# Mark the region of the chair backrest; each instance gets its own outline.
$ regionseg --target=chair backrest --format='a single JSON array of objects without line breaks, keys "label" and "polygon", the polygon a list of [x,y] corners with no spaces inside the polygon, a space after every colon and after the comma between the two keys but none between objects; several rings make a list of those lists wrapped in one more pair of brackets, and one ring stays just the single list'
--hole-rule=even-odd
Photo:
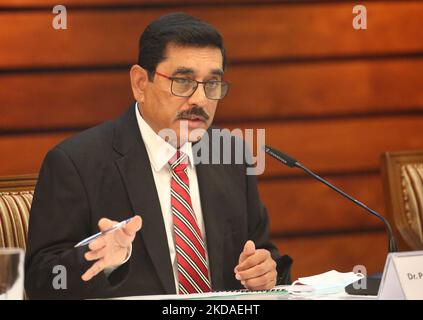
[{"label": "chair backrest", "polygon": [[423,250],[423,150],[419,151],[386,152],[382,156],[382,177],[383,181],[386,207],[389,221],[393,222],[393,226],[400,250]]},{"label": "chair backrest", "polygon": [[29,212],[32,202],[34,189],[37,181],[37,174],[25,175],[16,176],[0,177],[0,248],[5,247],[18,247],[26,250],[28,229]]}]

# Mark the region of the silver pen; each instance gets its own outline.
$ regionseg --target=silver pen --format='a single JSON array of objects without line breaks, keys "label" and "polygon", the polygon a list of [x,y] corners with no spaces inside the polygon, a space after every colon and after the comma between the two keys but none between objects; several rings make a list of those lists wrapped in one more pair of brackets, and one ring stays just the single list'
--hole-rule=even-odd
[{"label": "silver pen", "polygon": [[120,222],[105,230],[97,233],[81,241],[74,246],[75,248],[87,245],[102,235],[104,235],[112,232],[116,230],[121,228],[134,218],[135,217],[132,217],[130,218]]}]

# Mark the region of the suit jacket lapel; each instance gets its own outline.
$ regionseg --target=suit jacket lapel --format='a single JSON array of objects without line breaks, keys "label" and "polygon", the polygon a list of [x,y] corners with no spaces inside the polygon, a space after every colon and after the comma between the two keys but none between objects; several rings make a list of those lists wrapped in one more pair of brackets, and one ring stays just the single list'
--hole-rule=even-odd
[{"label": "suit jacket lapel", "polygon": [[175,289],[173,272],[165,228],[159,200],[156,189],[153,175],[148,155],[139,130],[135,114],[135,107],[131,106],[127,112],[120,120],[115,131],[114,149],[122,156],[117,159],[116,163],[122,176],[125,185],[127,189],[128,195],[135,214],[139,214],[143,219],[143,226],[139,234],[143,239],[166,293],[170,294],[175,293]]}]

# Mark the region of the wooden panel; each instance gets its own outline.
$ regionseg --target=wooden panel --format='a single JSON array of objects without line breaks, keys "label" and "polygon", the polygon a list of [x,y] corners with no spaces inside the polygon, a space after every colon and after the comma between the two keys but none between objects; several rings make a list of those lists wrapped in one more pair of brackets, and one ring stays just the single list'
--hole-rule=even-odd
[{"label": "wooden panel", "polygon": [[306,238],[276,239],[274,241],[281,253],[290,255],[294,260],[292,271],[293,281],[299,277],[309,276],[335,269],[341,272],[351,272],[356,265],[364,265],[369,275],[383,271],[385,261],[387,252],[387,236],[383,231],[377,233],[351,234],[331,236],[314,237]]},{"label": "wooden panel", "polygon": [[[217,121],[287,118],[312,117],[374,113],[394,111],[423,110],[423,76],[423,59],[407,60],[359,61],[308,64],[280,65],[262,65],[236,66],[229,68],[228,77],[232,84],[230,94],[219,105],[216,117]],[[0,120],[0,128],[13,130],[26,128],[75,127],[91,126],[119,115],[132,100],[128,70],[119,71],[10,74],[0,77],[0,104],[3,108]]]},{"label": "wooden panel", "polygon": [[129,74],[125,72],[85,72],[81,73],[49,74],[41,73],[32,74],[0,76],[0,85],[3,89],[0,93],[0,105],[4,108],[0,123],[0,128],[13,130],[26,128],[77,127],[87,127],[113,118],[123,113],[132,101],[132,93],[130,86]]},{"label": "wooden panel", "polygon": [[[158,6],[168,4],[191,4],[193,5],[198,4],[198,0],[61,0],[60,4],[67,6],[87,7],[95,6],[100,8],[106,6],[144,5],[154,5]],[[58,2],[55,0],[0,0],[0,7],[9,8],[22,8],[29,7],[36,8],[48,6],[54,7]],[[238,4],[245,3],[257,2],[257,0],[202,0],[201,3],[211,4],[228,3]],[[281,0],[267,0],[267,2],[277,2]]]},{"label": "wooden panel", "polygon": [[[366,119],[356,119],[332,121],[320,121],[281,123],[276,122],[262,123],[258,122],[250,124],[252,128],[266,128],[266,143],[291,154],[301,160],[303,164],[318,172],[334,173],[365,170],[369,171],[379,169],[379,158],[382,151],[417,149],[423,147],[423,116],[405,116],[403,117],[378,117]],[[0,160],[0,175],[13,174],[34,173],[39,167],[40,162],[46,151],[56,143],[69,134],[55,133],[51,134],[8,136],[0,136],[0,150],[7,150]],[[269,176],[280,175],[291,175],[302,174],[299,170],[286,168],[274,160],[266,158],[266,168],[265,175]]]},{"label": "wooden panel", "polygon": [[37,182],[38,176],[38,174],[30,174],[26,175],[6,176],[4,176],[0,177],[0,193],[3,192],[8,192],[23,191],[32,190],[34,189]]},{"label": "wooden panel", "polygon": [[411,60],[386,60],[376,61],[372,60],[319,63],[256,65],[228,68],[228,78],[232,84],[228,97],[223,100],[217,113],[218,119],[224,120],[231,119],[257,119],[261,118],[317,116],[377,113],[392,111],[400,112],[409,109],[418,109],[423,110],[423,77],[423,59]]},{"label": "wooden panel", "polygon": [[[129,64],[137,61],[137,43],[141,32],[150,21],[165,13],[182,10],[206,20],[216,26],[223,34],[229,55],[232,60],[269,59],[278,59],[286,57],[299,57],[344,55],[381,54],[412,52],[422,52],[423,42],[415,40],[421,38],[421,22],[423,18],[423,2],[408,1],[403,3],[387,2],[372,2],[366,4],[369,14],[369,25],[367,31],[358,31],[352,28],[352,3],[322,3],[318,5],[308,4],[209,7],[205,9],[197,8],[139,9],[92,11],[76,10],[68,13],[68,30],[56,30],[51,27],[53,16],[50,12],[0,12],[0,68],[77,65],[110,64]],[[248,29],[244,22],[248,20]]]},{"label": "wooden panel", "polygon": [[[332,172],[369,171],[379,168],[380,164],[380,154],[385,151],[419,149],[423,148],[423,116],[374,117],[351,119],[333,121],[329,120],[288,122],[257,122],[239,125],[240,129],[251,128],[264,128],[266,132],[266,144],[274,147],[293,156],[310,169],[317,172],[334,173]],[[272,158],[266,158],[265,175],[290,175],[303,174],[299,169],[287,168]],[[230,124],[228,128],[234,128],[235,124]]]},{"label": "wooden panel", "polygon": [[[276,179],[267,181],[260,181],[259,186],[261,199],[267,208],[270,220],[270,232],[274,235],[317,232],[326,232],[338,230],[356,230],[372,228],[384,228],[383,224],[369,213],[314,179]],[[379,174],[366,175],[331,177],[327,179],[332,183],[358,199],[374,210],[384,214],[382,188]]]},{"label": "wooden panel", "polygon": [[0,136],[0,148],[1,152],[0,165],[0,176],[9,175],[38,174],[42,161],[49,149],[73,133],[59,133],[57,134],[22,135],[14,136]]}]

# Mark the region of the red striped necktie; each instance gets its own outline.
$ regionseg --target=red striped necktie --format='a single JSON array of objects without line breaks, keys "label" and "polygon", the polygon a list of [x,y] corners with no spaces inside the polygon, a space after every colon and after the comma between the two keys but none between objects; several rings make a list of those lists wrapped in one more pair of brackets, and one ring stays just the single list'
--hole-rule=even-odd
[{"label": "red striped necktie", "polygon": [[171,205],[173,217],[175,245],[178,265],[179,293],[182,294],[209,292],[211,288],[205,250],[205,245],[192,206],[189,187],[189,181],[187,173],[187,155],[179,151],[175,155],[169,162],[172,170],[171,189]]}]

